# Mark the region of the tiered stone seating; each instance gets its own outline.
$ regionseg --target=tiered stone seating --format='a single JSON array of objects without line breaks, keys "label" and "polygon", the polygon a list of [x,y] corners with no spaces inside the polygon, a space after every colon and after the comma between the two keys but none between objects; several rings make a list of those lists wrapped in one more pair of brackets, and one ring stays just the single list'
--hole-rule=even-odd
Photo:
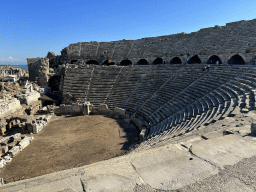
[{"label": "tiered stone seating", "polygon": [[233,114],[255,109],[256,75],[256,68],[237,67],[225,65],[216,65],[211,67],[209,71],[202,71],[203,65],[196,65],[166,65],[144,66],[129,66],[121,67],[113,66],[109,67],[99,66],[92,66],[88,68],[69,68],[64,79],[64,94],[70,94],[79,99],[86,98],[97,107],[100,103],[106,103],[110,109],[117,107],[125,108],[129,114],[135,114],[141,121],[149,123],[150,127],[150,131],[146,140],[139,146],[141,148],[165,141],[198,129],[205,129],[209,124]]},{"label": "tiered stone seating", "polygon": [[114,50],[118,42],[119,41],[112,41],[110,42],[100,42],[98,48],[96,55],[100,57],[112,58]]},{"label": "tiered stone seating", "polygon": [[134,58],[143,58],[145,53],[147,50],[149,45],[148,44],[150,40],[151,39],[146,38],[142,38],[142,39],[137,40],[133,42],[132,46],[130,48],[127,52],[129,57]]},{"label": "tiered stone seating", "polygon": [[225,33],[228,33],[228,28],[227,30],[226,26],[221,26],[223,27],[215,26],[217,27],[213,27],[212,30],[211,36],[209,36],[205,43],[200,49],[201,53],[202,52],[210,50],[213,52],[217,52],[223,45],[222,40],[225,36]]},{"label": "tiered stone seating", "polygon": [[212,28],[204,28],[202,29],[201,29],[197,32],[195,34],[192,39],[191,37],[190,40],[187,41],[186,47],[187,49],[191,51],[189,52],[198,52],[196,53],[200,52],[201,48],[205,45],[212,33]]},{"label": "tiered stone seating", "polygon": [[[163,49],[164,42],[165,43],[166,43],[170,41],[171,37],[169,36],[158,36],[160,37],[152,38],[144,38],[144,41],[143,41],[145,48],[143,54],[140,54],[136,53],[136,50],[132,50],[130,54],[138,57],[143,57],[145,58],[152,57],[152,51],[155,50],[154,55],[158,54],[155,52],[158,52],[158,48]],[[161,45],[163,47],[160,47],[160,43]]]},{"label": "tiered stone seating", "polygon": [[115,107],[121,107],[123,102],[128,99],[128,98],[141,80],[147,73],[150,68],[149,66],[125,66],[122,71],[113,88],[106,102],[107,106],[108,104],[109,109],[113,109]]},{"label": "tiered stone seating", "polygon": [[[200,65],[199,67],[191,68],[191,66],[187,66],[182,68],[178,65],[177,66],[173,65],[173,73],[165,83],[165,84],[160,87],[148,100],[141,105],[137,112],[138,115],[144,116],[146,117],[150,115],[157,109],[168,101],[174,97],[180,92],[204,74],[206,74],[201,71],[202,66]],[[172,113],[167,110],[165,111],[163,116],[165,117],[170,115]],[[182,102],[186,103],[189,98],[185,98]]]},{"label": "tiered stone seating", "polygon": [[227,33],[224,41],[226,41],[223,45],[219,51],[223,51],[227,52],[238,51],[243,45],[244,44],[238,41],[236,41],[240,39],[240,33],[245,30],[246,30],[246,25],[247,27],[248,22],[242,21],[238,22],[230,23],[225,24],[229,31],[229,33]]},{"label": "tiered stone seating", "polygon": [[80,56],[85,57],[89,57],[87,56],[94,57],[96,56],[99,45],[99,43],[95,41],[91,41],[93,42],[85,42],[81,43],[80,52]]},{"label": "tiered stone seating", "polygon": [[160,54],[161,52],[159,51],[162,51],[163,51],[162,53],[170,53],[170,48],[172,51],[171,50],[172,55],[178,55],[177,48],[178,48],[180,43],[182,42],[184,37],[186,36],[185,33],[180,33],[175,35],[173,40],[172,43],[173,44],[169,44],[168,42],[167,46],[163,46],[163,44],[159,45],[164,48],[165,48],[164,52],[163,50],[162,50],[158,48],[156,49],[157,51],[158,49]]},{"label": "tiered stone seating", "polygon": [[[155,55],[156,52],[158,52],[159,48],[163,49],[163,51],[162,53],[168,52],[169,53],[175,50],[175,47],[172,45],[174,44],[179,40],[178,36],[181,36],[181,34],[176,34],[172,35],[163,37],[159,37],[152,39],[151,37],[149,40],[148,47],[144,55],[144,57],[152,57],[150,56]],[[165,39],[160,41],[159,39]]]},{"label": "tiered stone seating", "polygon": [[87,98],[93,105],[97,107],[100,104],[105,103],[106,100],[109,95],[112,88],[121,71],[122,68],[121,67],[113,66],[95,66],[95,68],[92,79],[90,84],[89,93],[87,97]]},{"label": "tiered stone seating", "polygon": [[136,88],[133,93],[129,98],[123,105],[124,108],[131,112],[133,112],[137,110],[146,100],[150,98],[155,91],[163,84],[167,81],[166,80],[172,75],[171,65],[156,65],[151,68],[151,72],[147,74]]},{"label": "tiered stone seating", "polygon": [[[196,32],[191,32],[193,33],[185,34],[181,40],[182,41],[177,42],[175,45],[175,54],[172,55],[179,55],[181,54],[189,51],[188,47],[192,46],[190,44],[190,40],[193,39],[193,38],[196,34]],[[166,52],[168,52],[170,48],[171,47],[168,47],[173,45],[169,45],[166,50]]]},{"label": "tiered stone seating", "polygon": [[129,53],[132,48],[133,50],[133,45],[135,41],[133,40],[121,40],[119,41],[118,41],[114,49],[113,56],[113,58],[119,58],[117,59],[123,58],[127,58]]},{"label": "tiered stone seating", "polygon": [[92,74],[94,69],[92,65],[91,67],[87,68],[68,68],[64,79],[63,92],[64,97],[69,94],[70,94],[78,100],[85,100],[87,96],[89,86]]},{"label": "tiered stone seating", "polygon": [[[202,125],[221,118],[231,113],[234,108],[238,105],[238,97],[232,89],[227,88],[227,85],[231,83],[230,79],[234,79],[237,75],[243,77],[242,75],[245,71],[240,69],[227,67],[225,70],[222,66],[222,72],[217,68],[212,72],[208,82],[204,78],[204,76],[193,84],[196,87],[191,87],[189,90],[192,92],[197,92],[196,94],[198,97],[195,101],[176,113],[161,121],[155,119],[155,125],[151,127],[150,132],[148,136],[148,140],[144,142],[141,146],[148,145],[177,136],[184,134],[198,128]],[[243,91],[251,93],[249,85],[243,86],[248,88]],[[254,106],[255,101],[253,96],[249,98],[252,98],[251,106]],[[199,86],[199,90],[205,95],[200,97],[200,93],[196,91]],[[207,87],[203,85],[209,84],[210,88],[207,94]],[[204,84],[199,82],[204,79]],[[214,84],[210,84],[211,80],[213,80]],[[153,113],[151,117],[156,118]],[[230,72],[230,75],[225,74]],[[222,76],[222,79],[219,77]],[[248,76],[247,74],[244,76]],[[246,80],[242,81],[245,82]]]}]

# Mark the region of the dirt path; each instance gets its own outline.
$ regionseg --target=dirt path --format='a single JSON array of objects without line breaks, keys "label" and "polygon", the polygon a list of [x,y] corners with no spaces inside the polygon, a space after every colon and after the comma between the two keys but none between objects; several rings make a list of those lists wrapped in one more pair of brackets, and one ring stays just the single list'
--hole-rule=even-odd
[{"label": "dirt path", "polygon": [[117,120],[99,115],[95,115],[91,116],[66,117],[62,116],[53,116],[50,123],[38,134],[32,135],[35,139],[31,142],[32,143],[16,156],[13,158],[12,162],[8,164],[2,169],[0,169],[0,178],[3,178],[7,183],[21,179],[21,178],[26,179],[42,175],[89,164],[101,161],[124,154],[124,150],[121,149],[123,145],[128,140],[125,138],[119,138],[118,130],[119,126]]}]

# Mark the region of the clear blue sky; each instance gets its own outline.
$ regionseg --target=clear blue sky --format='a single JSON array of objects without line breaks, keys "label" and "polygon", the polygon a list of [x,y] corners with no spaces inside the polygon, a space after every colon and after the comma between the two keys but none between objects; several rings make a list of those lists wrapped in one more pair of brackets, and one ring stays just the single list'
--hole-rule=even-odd
[{"label": "clear blue sky", "polygon": [[250,20],[256,18],[256,1],[238,0],[196,0],[192,1],[184,0],[127,0],[122,1],[118,0],[100,0],[96,1],[78,0],[56,0],[52,1],[46,0],[0,0],[0,64],[26,64],[26,58],[41,57],[45,57],[50,50],[59,55],[62,49],[72,43],[94,41],[109,41],[127,39],[137,39],[145,37],[150,37],[173,34],[183,32],[189,33],[197,31],[201,28],[212,27],[215,25],[224,25],[228,22],[232,22],[242,20]]}]

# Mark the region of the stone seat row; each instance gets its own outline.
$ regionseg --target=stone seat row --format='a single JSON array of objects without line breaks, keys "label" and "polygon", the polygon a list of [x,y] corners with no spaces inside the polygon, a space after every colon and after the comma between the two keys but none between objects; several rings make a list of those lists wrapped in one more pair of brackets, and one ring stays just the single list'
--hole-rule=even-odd
[{"label": "stone seat row", "polygon": [[[192,102],[196,99],[201,97],[209,92],[213,89],[218,87],[220,84],[220,82],[213,84],[212,84],[213,80],[212,82],[213,79],[208,79],[208,82],[206,82],[206,85],[210,85],[212,86],[204,86],[205,81],[203,77],[200,81],[200,79],[191,86],[185,89],[179,94],[164,105],[163,106],[176,109],[174,112],[177,110],[178,111],[182,109],[187,105]],[[223,98],[217,95],[219,101],[220,99],[222,103],[223,102]],[[160,109],[162,106],[157,106],[159,107],[154,109]],[[146,111],[150,110],[148,108],[144,110]],[[171,114],[170,114],[166,116],[168,117],[169,115],[173,115]],[[214,77],[217,78],[219,77]]]},{"label": "stone seat row", "polygon": [[[147,141],[145,141],[143,145],[151,145],[156,142],[160,142],[163,140],[174,137],[199,128],[200,126],[219,119],[225,117],[230,114],[237,109],[242,110],[240,109],[246,108],[253,111],[255,103],[255,97],[253,91],[255,87],[249,87],[245,90],[240,90],[240,94],[234,90],[232,93],[232,89],[228,90],[227,86],[233,82],[234,83],[239,84],[239,81],[232,80],[232,81],[225,84],[215,90],[209,94],[206,95],[197,101],[187,107],[154,126],[149,130],[151,130]],[[244,105],[241,105],[241,103],[246,102],[239,99],[241,95],[246,95],[253,94],[251,97],[246,97],[245,100],[252,105],[248,106]],[[215,98],[215,103],[213,99],[216,95],[216,93],[220,94],[222,91],[222,95],[227,94],[226,97],[223,96],[224,100],[225,101]],[[236,79],[246,79],[248,77],[248,73]],[[208,103],[204,110],[201,109],[205,106],[204,102]],[[220,103],[216,106],[216,99]],[[253,82],[248,83],[252,84]]]}]

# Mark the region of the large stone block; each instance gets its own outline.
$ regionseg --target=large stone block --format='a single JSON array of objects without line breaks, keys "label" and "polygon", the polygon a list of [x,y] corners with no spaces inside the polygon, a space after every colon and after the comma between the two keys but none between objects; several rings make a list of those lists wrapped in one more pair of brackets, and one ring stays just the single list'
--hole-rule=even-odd
[{"label": "large stone block", "polygon": [[6,127],[4,126],[5,127],[1,127],[0,130],[0,135],[4,135],[4,134],[6,131]]},{"label": "large stone block", "polygon": [[30,138],[32,137],[26,137],[20,141],[18,145],[18,147],[19,145],[22,150],[29,145],[32,139]]},{"label": "large stone block", "polygon": [[35,121],[31,121],[27,123],[27,129],[28,133],[35,133],[33,132],[35,125],[36,127],[36,122]]},{"label": "large stone block", "polygon": [[12,157],[16,156],[20,151],[21,151],[20,146],[15,146],[10,150],[8,152],[11,156]]},{"label": "large stone block", "polygon": [[121,115],[125,115],[126,111],[127,110],[117,107],[114,108],[114,113],[120,114]]},{"label": "large stone block", "polygon": [[0,159],[0,168],[3,168],[5,166],[6,162],[4,159]]},{"label": "large stone block", "polygon": [[7,113],[11,113],[16,111],[20,109],[21,108],[20,101],[15,98],[12,99],[7,101],[0,104],[0,116],[6,115]]},{"label": "large stone block", "polygon": [[5,160],[6,163],[10,163],[12,160],[12,158],[10,154],[6,155],[1,159]]},{"label": "large stone block", "polygon": [[108,106],[105,104],[100,104],[98,107],[98,111],[107,111],[108,110]]},{"label": "large stone block", "polygon": [[255,136],[256,136],[256,123],[251,123],[251,134]]}]

